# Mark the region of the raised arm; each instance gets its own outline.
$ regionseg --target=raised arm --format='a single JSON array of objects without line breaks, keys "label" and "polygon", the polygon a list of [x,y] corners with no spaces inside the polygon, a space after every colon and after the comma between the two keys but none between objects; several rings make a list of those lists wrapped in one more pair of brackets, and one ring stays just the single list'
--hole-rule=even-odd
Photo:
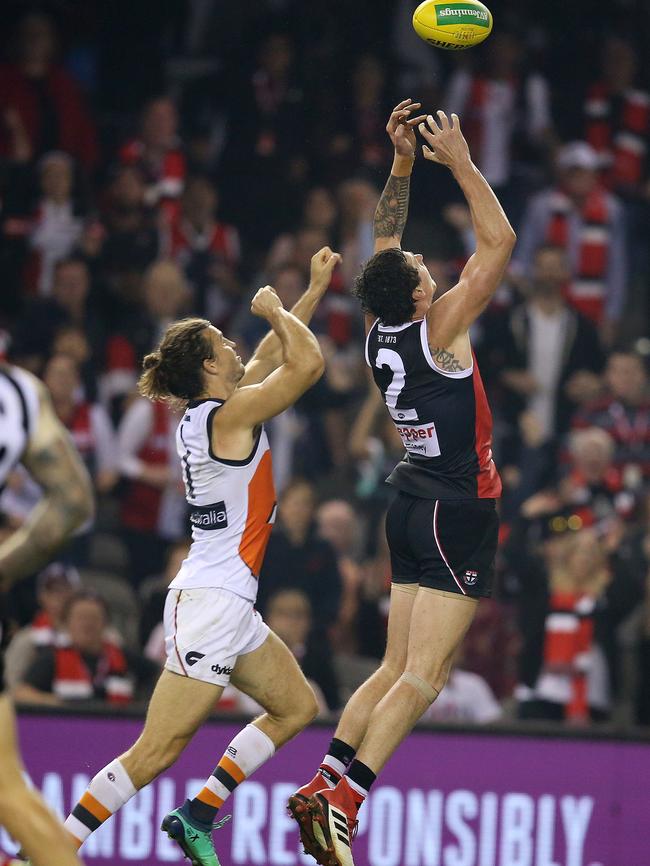
[{"label": "raised arm", "polygon": [[43,488],[43,497],[22,526],[0,545],[0,580],[5,589],[15,581],[34,572],[45,563],[79,526],[93,515],[93,496],[90,478],[66,431],[56,416],[45,388],[39,385],[40,406],[37,425],[22,462],[33,478]]},{"label": "raised arm", "polygon": [[465,196],[470,210],[476,241],[476,251],[469,259],[456,286],[433,304],[428,314],[430,342],[436,346],[448,346],[457,338],[467,333],[470,326],[488,304],[499,284],[514,247],[516,236],[498,200],[487,182],[473,163],[456,114],[452,114],[451,125],[444,112],[438,111],[439,126],[431,115],[418,128],[428,144],[422,147],[425,158],[449,167]]},{"label": "raised arm", "polygon": [[387,248],[400,247],[402,236],[408,213],[410,178],[416,154],[416,139],[414,128],[425,116],[411,117],[411,113],[419,109],[421,104],[408,99],[402,101],[393,109],[386,127],[387,132],[394,146],[394,157],[390,175],[377,206],[374,219],[374,250],[377,252]]},{"label": "raised arm", "polygon": [[324,362],[318,342],[310,330],[294,315],[284,309],[278,296],[269,285],[258,291],[251,304],[252,312],[267,319],[282,347],[282,364],[261,383],[238,388],[215,416],[215,434],[227,437],[238,431],[250,431],[259,424],[279,414],[290,406],[310,387],[319,379],[324,370]]},{"label": "raised arm", "polygon": [[[326,246],[317,252],[311,259],[310,280],[308,288],[292,309],[291,313],[304,324],[308,325],[321,299],[329,286],[334,268],[341,260],[341,256]],[[282,363],[282,344],[275,331],[271,330],[262,340],[247,365],[239,387],[260,383]]]}]

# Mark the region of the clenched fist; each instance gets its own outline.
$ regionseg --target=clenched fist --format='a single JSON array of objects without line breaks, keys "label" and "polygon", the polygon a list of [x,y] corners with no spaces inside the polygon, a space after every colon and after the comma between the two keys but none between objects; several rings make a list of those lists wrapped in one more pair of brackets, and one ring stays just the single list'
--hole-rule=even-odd
[{"label": "clenched fist", "polygon": [[310,276],[310,282],[313,287],[319,288],[324,291],[329,285],[333,271],[336,265],[341,262],[341,258],[340,254],[333,252],[327,245],[316,253],[311,259]]},{"label": "clenched fist", "polygon": [[259,289],[253,298],[251,304],[251,312],[255,315],[269,320],[277,309],[283,309],[282,303],[274,288],[268,285]]}]

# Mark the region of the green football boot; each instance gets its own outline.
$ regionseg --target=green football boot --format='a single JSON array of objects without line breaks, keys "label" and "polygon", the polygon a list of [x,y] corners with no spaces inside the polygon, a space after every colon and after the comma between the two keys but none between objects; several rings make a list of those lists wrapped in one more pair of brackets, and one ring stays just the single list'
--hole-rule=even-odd
[{"label": "green football boot", "polygon": [[216,824],[208,826],[192,819],[189,810],[189,799],[184,805],[170,812],[162,821],[161,828],[169,837],[176,842],[193,866],[221,866],[215,851],[212,836],[212,830],[221,828],[232,816],[227,816]]}]

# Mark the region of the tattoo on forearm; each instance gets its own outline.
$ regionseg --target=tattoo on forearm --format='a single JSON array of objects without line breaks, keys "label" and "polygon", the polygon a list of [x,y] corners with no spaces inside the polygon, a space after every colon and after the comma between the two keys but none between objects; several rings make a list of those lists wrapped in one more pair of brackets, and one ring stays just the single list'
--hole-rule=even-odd
[{"label": "tattoo on forearm", "polygon": [[437,367],[446,372],[461,372],[465,369],[455,357],[453,353],[443,348],[432,348],[431,349],[433,359]]},{"label": "tattoo on forearm", "polygon": [[400,240],[404,229],[408,212],[410,181],[410,176],[398,177],[391,175],[387,182],[377,207],[374,219],[374,238],[398,237]]}]

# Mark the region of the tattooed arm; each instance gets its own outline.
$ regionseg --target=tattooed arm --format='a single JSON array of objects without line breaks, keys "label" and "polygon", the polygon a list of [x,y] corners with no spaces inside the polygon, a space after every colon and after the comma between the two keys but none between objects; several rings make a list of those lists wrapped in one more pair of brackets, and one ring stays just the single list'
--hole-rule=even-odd
[{"label": "tattooed arm", "polygon": [[43,491],[43,497],[24,524],[5,541],[0,544],[0,583],[5,590],[15,581],[34,572],[48,560],[53,554],[93,512],[93,495],[89,476],[66,431],[56,416],[45,388],[39,383],[39,412],[36,428],[22,460],[24,466]]},{"label": "tattooed arm", "polygon": [[377,252],[388,248],[399,247],[408,214],[410,179],[416,151],[416,139],[413,127],[422,120],[423,116],[411,118],[411,112],[419,108],[420,104],[407,99],[399,103],[392,112],[386,128],[395,150],[391,173],[378,204],[374,219],[374,250]]}]

